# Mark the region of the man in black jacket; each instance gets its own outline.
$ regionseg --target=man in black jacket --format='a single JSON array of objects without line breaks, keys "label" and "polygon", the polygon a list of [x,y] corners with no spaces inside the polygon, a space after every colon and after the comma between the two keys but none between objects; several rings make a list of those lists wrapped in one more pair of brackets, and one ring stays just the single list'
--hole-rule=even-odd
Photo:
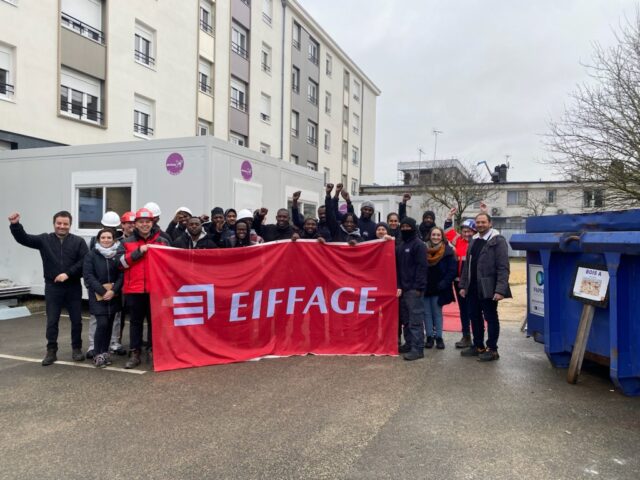
[{"label": "man in black jacket", "polygon": [[[309,219],[304,217],[299,211],[298,201],[302,192],[298,191],[293,193],[292,199],[291,216],[294,224],[300,231],[301,237],[303,234],[305,223]],[[327,214],[325,205],[322,205],[317,208],[317,234],[329,242],[331,239],[331,233],[327,224]]]},{"label": "man in black jacket", "polygon": [[202,223],[199,217],[191,217],[187,223],[186,231],[180,237],[173,241],[172,246],[177,248],[188,249],[205,249],[218,248],[212,236],[203,231]]},{"label": "man in black jacket", "polygon": [[290,218],[288,210],[283,208],[279,209],[276,214],[276,224],[263,225],[262,223],[268,212],[268,208],[261,208],[256,214],[252,225],[256,233],[263,238],[265,242],[269,242],[279,240],[291,239],[294,232],[293,228],[289,222]]},{"label": "man in black jacket", "polygon": [[410,217],[406,217],[401,221],[400,230],[403,242],[396,247],[397,288],[397,294],[400,299],[400,320],[402,324],[405,343],[399,347],[399,352],[404,354],[404,359],[410,361],[419,359],[424,357],[424,309],[423,294],[427,284],[427,273],[426,246],[419,237],[415,220]]},{"label": "man in black jacket", "polygon": [[82,326],[81,309],[82,291],[81,282],[84,257],[88,251],[87,243],[80,237],[69,233],[72,221],[72,215],[66,211],[62,211],[55,214],[53,218],[54,232],[37,235],[28,235],[20,223],[20,213],[14,213],[9,216],[10,230],[16,241],[22,245],[39,250],[42,260],[45,285],[47,353],[42,362],[43,366],[52,365],[57,359],[59,319],[63,306],[67,309],[71,323],[72,359],[77,362],[86,359],[82,353]]}]

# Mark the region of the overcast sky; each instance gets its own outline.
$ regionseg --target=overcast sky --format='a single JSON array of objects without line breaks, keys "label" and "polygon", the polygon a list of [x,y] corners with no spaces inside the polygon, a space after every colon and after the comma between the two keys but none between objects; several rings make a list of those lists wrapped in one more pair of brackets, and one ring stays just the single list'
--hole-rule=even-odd
[{"label": "overcast sky", "polygon": [[474,164],[485,159],[492,168],[510,155],[509,180],[551,179],[553,175],[537,162],[545,155],[540,136],[546,132],[549,118],[559,118],[571,90],[587,77],[581,64],[590,61],[594,41],[606,46],[615,42],[614,31],[627,18],[635,15],[637,1],[628,0],[298,0],[383,92],[377,102],[376,158],[375,181],[380,184],[395,183],[397,161],[417,161],[419,145],[427,152],[421,159],[432,159],[434,152],[434,128],[443,132],[438,138],[437,158],[455,158]]}]

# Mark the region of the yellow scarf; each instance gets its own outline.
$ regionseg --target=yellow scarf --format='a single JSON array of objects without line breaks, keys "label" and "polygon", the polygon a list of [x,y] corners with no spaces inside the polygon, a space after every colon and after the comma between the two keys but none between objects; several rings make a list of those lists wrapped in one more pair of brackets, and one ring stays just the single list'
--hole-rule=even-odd
[{"label": "yellow scarf", "polygon": [[445,242],[441,241],[439,245],[435,247],[433,247],[430,241],[427,244],[427,261],[429,266],[435,265],[443,258],[445,251]]}]

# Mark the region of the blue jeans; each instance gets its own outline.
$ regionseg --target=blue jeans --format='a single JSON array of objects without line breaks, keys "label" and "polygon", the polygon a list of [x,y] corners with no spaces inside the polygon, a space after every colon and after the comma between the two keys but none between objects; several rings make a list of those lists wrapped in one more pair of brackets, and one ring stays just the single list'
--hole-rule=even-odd
[{"label": "blue jeans", "polygon": [[443,322],[442,307],[438,303],[439,296],[435,295],[436,296],[427,296],[423,298],[424,306],[424,321],[426,336],[429,337],[442,338],[443,332]]},{"label": "blue jeans", "polygon": [[417,290],[407,290],[402,293],[400,300],[400,317],[403,327],[403,331],[406,344],[410,347],[412,351],[422,351],[424,347],[424,335],[423,331],[424,319],[424,307],[422,297],[417,295]]}]

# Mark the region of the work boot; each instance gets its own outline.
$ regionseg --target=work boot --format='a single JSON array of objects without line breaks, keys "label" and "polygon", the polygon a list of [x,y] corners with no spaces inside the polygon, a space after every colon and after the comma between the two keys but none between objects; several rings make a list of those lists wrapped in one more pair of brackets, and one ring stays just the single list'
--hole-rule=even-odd
[{"label": "work boot", "polygon": [[434,338],[430,336],[426,337],[425,346],[426,349],[430,349],[433,348],[434,344]]},{"label": "work boot", "polygon": [[85,356],[80,348],[78,348],[72,350],[72,360],[80,362],[85,360]]},{"label": "work boot", "polygon": [[419,359],[424,358],[424,353],[421,351],[417,351],[413,350],[403,355],[404,360],[409,361],[411,361]]},{"label": "work boot", "polygon": [[47,349],[47,352],[45,356],[42,361],[42,366],[48,366],[52,364],[57,361],[57,359],[56,350],[52,349]]},{"label": "work boot", "polygon": [[399,346],[398,351],[400,353],[407,353],[411,351],[411,347],[407,344],[406,343],[404,344]]},{"label": "work boot", "polygon": [[126,369],[132,369],[138,366],[141,362],[140,355],[140,351],[138,350],[132,350],[131,353],[129,360],[126,363],[124,367]]},{"label": "work boot", "polygon": [[445,345],[443,340],[441,337],[437,337],[436,340],[436,348],[439,349],[444,349],[445,347]]},{"label": "work boot", "polygon": [[497,360],[500,358],[498,353],[497,350],[492,350],[494,349],[487,348],[484,352],[480,353],[478,357],[478,361],[485,362],[487,362]]},{"label": "work boot", "polygon": [[468,347],[468,348],[461,350],[461,356],[467,357],[478,356],[486,350],[484,348],[480,348],[473,346]]},{"label": "work boot", "polygon": [[469,335],[463,335],[460,341],[456,342],[455,344],[455,348],[461,349],[470,347],[472,345],[471,336]]}]

